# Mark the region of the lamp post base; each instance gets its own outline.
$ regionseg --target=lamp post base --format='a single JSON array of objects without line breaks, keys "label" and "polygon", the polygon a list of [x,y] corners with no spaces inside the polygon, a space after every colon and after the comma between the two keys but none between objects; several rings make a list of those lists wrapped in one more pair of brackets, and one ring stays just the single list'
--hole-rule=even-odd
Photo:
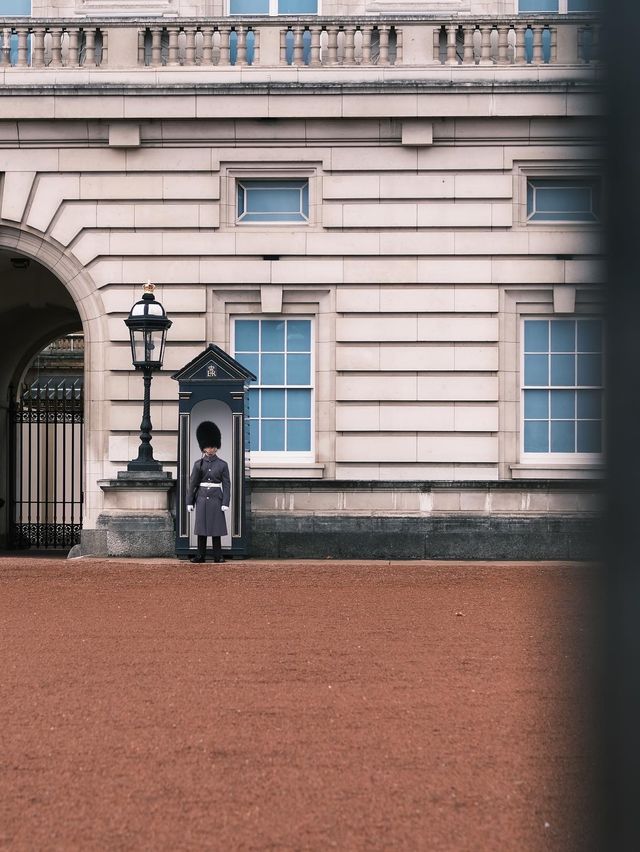
[{"label": "lamp post base", "polygon": [[175,528],[174,519],[169,509],[171,493],[175,486],[175,481],[169,472],[150,470],[119,471],[116,479],[99,481],[99,485],[105,495],[104,508],[97,519],[95,529],[82,530],[81,544],[70,553],[70,557],[82,555],[143,558],[175,556]]}]

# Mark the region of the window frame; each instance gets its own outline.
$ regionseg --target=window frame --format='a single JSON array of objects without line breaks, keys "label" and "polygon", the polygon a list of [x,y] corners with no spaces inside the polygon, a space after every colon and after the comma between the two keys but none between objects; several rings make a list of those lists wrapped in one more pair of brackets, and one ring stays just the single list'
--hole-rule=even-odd
[{"label": "window frame", "polygon": [[[283,176],[278,177],[266,176],[255,177],[243,176],[236,176],[234,180],[235,220],[235,225],[241,227],[267,227],[282,226],[286,227],[297,226],[308,226],[310,222],[311,211],[310,188],[310,181],[308,176],[301,177]],[[302,184],[306,183],[306,215],[301,206],[299,219],[294,218],[287,220],[281,220],[273,221],[266,218],[262,220],[243,220],[239,213],[239,190],[242,185],[253,183],[267,183],[292,183],[296,182]]]},{"label": "window frame", "polygon": [[[605,166],[601,161],[593,162],[565,161],[554,160],[546,161],[537,160],[535,161],[514,161],[514,181],[513,202],[515,206],[513,221],[513,228],[525,230],[532,229],[574,231],[595,231],[602,230],[604,223],[604,212],[607,208],[607,188],[604,173]],[[537,179],[577,181],[582,180],[599,181],[599,202],[600,218],[592,221],[561,220],[532,220],[528,218],[528,181]]]},{"label": "window frame", "polygon": [[[602,316],[589,313],[560,314],[556,313],[532,313],[526,312],[519,316],[519,462],[526,465],[533,464],[549,465],[558,464],[599,464],[603,462],[606,442],[606,388],[604,379],[606,375],[606,340],[604,336],[604,321]],[[543,390],[550,390],[554,388],[550,384],[538,387],[525,385],[525,322],[530,321],[567,321],[597,320],[603,324],[602,355],[602,383],[598,388],[602,393],[601,424],[601,451],[594,453],[566,452],[526,452],[524,448],[525,422],[525,391],[538,389]],[[595,389],[597,386],[583,386],[575,385],[575,390],[584,389]],[[572,390],[570,386],[558,386],[558,389]],[[549,422],[551,422],[551,412],[549,412]]]},{"label": "window frame", "polygon": [[557,0],[558,6],[557,10],[523,10],[520,8],[522,0],[518,0],[517,4],[518,8],[517,11],[519,15],[537,15],[544,14],[548,15],[557,14],[596,14],[597,10],[573,10],[568,9],[570,0]]},{"label": "window frame", "polygon": [[[231,12],[231,0],[226,0],[225,6],[226,12],[226,16],[235,18],[246,17],[276,17],[280,16],[278,9],[278,4],[279,0],[268,0],[269,6],[268,12],[234,13]],[[313,17],[322,15],[322,0],[316,0],[317,4],[317,8],[316,12],[302,12],[298,13],[294,12],[286,13],[286,15],[309,16]]]},{"label": "window frame", "polygon": [[[290,321],[301,320],[308,321],[310,325],[310,382],[309,386],[286,385],[266,385],[250,382],[249,389],[305,389],[310,390],[310,447],[309,451],[269,450],[250,450],[249,454],[251,463],[271,464],[280,464],[284,463],[299,464],[314,462],[316,454],[316,395],[317,391],[316,372],[316,318],[315,314],[285,313],[272,314],[268,313],[233,313],[230,317],[230,337],[231,349],[234,359],[238,357],[236,350],[236,321]],[[285,435],[287,417],[285,411]],[[261,348],[258,354],[262,354]]]},{"label": "window frame", "polygon": [[[544,225],[548,226],[567,225],[602,225],[602,180],[598,175],[589,176],[552,176],[544,177],[537,175],[526,175],[526,221],[528,225]],[[533,218],[536,213],[529,213],[529,187],[537,181],[555,182],[560,185],[564,182],[576,184],[582,182],[586,185],[591,185],[591,212],[592,218],[579,219],[575,218]],[[597,205],[593,203],[597,200]],[[533,187],[535,193],[536,187]]]},{"label": "window frame", "polygon": [[[322,201],[322,185],[320,181],[321,165],[314,161],[302,165],[289,162],[260,162],[247,161],[238,163],[222,162],[220,167],[221,177],[220,210],[220,229],[248,233],[261,231],[265,233],[322,230],[318,215],[318,206]],[[238,222],[237,217],[237,182],[244,180],[308,180],[308,197],[309,215],[307,221],[276,222]]]}]

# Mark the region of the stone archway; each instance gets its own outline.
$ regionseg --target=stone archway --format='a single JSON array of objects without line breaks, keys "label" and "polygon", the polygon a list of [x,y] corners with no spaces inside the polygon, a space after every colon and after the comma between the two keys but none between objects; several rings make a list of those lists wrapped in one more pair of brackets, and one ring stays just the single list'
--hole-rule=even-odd
[{"label": "stone archway", "polygon": [[[16,388],[35,355],[55,338],[70,332],[82,330],[85,340],[85,398],[88,402],[86,409],[83,459],[85,471],[98,471],[105,457],[103,413],[102,406],[95,404],[104,398],[104,367],[105,313],[100,296],[91,277],[77,260],[62,251],[55,243],[40,236],[11,226],[0,226],[0,404],[4,412],[0,422],[0,481],[5,484],[8,479],[8,405],[12,388]],[[8,517],[8,502],[3,492],[4,505],[0,509],[0,548],[7,543]],[[93,503],[85,500],[84,518],[91,511]],[[84,489],[87,495],[95,493],[90,487]]]}]

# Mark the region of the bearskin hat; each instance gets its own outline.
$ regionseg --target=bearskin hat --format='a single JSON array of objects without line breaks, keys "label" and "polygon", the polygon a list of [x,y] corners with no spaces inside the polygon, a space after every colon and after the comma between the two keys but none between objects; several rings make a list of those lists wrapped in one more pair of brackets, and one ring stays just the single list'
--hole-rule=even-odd
[{"label": "bearskin hat", "polygon": [[216,424],[211,421],[203,421],[198,426],[196,430],[196,436],[200,449],[203,450],[207,447],[214,447],[219,449],[221,446],[221,435],[220,430]]}]

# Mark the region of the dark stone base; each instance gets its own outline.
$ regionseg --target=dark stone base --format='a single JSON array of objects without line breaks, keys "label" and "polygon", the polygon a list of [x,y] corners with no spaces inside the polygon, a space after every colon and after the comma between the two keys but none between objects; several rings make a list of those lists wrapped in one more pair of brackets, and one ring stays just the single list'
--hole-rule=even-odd
[{"label": "dark stone base", "polygon": [[84,555],[119,557],[175,557],[175,532],[173,519],[169,511],[155,514],[101,514],[97,520],[96,529],[82,531],[81,536],[80,553],[74,551],[73,556]]},{"label": "dark stone base", "polygon": [[255,515],[252,519],[252,556],[260,558],[317,558],[410,560],[417,559],[537,561],[542,560],[599,560],[602,555],[603,520],[598,517],[553,516],[515,517],[403,517],[399,518],[271,515]]}]

